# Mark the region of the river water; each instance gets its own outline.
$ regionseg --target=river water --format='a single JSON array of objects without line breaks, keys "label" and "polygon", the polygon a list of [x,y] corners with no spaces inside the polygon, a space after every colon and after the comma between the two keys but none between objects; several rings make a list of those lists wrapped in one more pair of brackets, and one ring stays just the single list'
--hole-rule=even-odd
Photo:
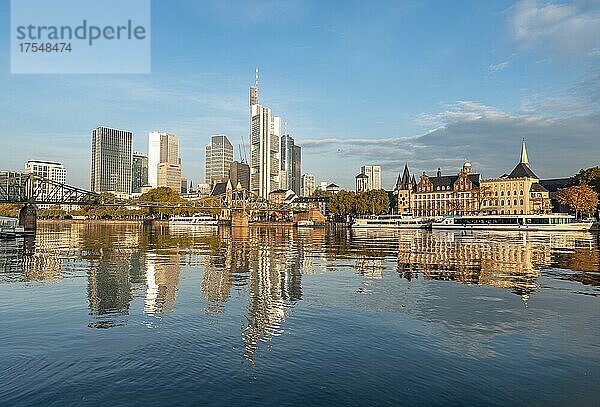
[{"label": "river water", "polygon": [[24,241],[0,241],[0,405],[279,405],[541,405],[597,405],[600,398],[600,236],[587,233],[435,232],[425,231],[373,232],[275,227],[252,227],[245,229],[194,230],[132,224],[42,223],[35,239]]}]

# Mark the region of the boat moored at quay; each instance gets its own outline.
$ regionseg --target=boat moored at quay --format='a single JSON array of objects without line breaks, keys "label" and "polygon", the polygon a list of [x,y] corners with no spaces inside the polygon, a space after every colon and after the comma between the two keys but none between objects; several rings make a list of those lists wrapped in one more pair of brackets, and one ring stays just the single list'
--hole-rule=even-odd
[{"label": "boat moored at quay", "polygon": [[536,215],[472,215],[450,216],[436,219],[430,223],[431,229],[441,229],[480,230],[514,230],[537,231],[589,231],[593,225],[593,221],[578,221],[574,216],[566,214],[540,214]]},{"label": "boat moored at quay", "polygon": [[185,226],[208,227],[218,227],[218,220],[211,216],[205,215],[198,215],[196,216],[176,216],[172,217],[169,221],[169,226]]},{"label": "boat moored at quay", "polygon": [[423,217],[415,217],[411,215],[382,215],[378,216],[362,217],[354,219],[350,222],[350,227],[357,229],[424,229],[430,227],[432,219]]}]

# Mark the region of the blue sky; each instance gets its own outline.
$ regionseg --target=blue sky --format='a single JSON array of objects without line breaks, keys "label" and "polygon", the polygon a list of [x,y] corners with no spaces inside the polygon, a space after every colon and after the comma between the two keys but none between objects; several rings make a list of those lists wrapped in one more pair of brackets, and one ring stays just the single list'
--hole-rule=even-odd
[{"label": "blue sky", "polygon": [[[152,2],[152,74],[143,75],[14,75],[10,73],[8,30],[0,30],[0,160],[2,169],[21,169],[28,158],[60,160],[67,166],[69,183],[89,188],[90,130],[100,125],[133,130],[136,150],[147,151],[147,131],[164,130],[180,135],[184,174],[196,183],[202,179],[205,146],[211,134],[226,133],[235,145],[248,133],[248,86],[254,82],[254,68],[260,67],[260,100],[286,119],[290,133],[303,148],[303,171],[351,189],[361,164],[382,164],[385,187],[390,188],[406,161],[414,173],[433,172],[440,166],[445,173],[456,172],[466,157],[486,177],[494,177],[511,170],[518,158],[521,138],[527,139],[532,168],[543,178],[569,176],[581,168],[600,164],[600,1],[545,2],[541,1],[470,1],[461,2],[435,1],[229,1],[157,0]],[[3,27],[9,24],[9,0],[0,0],[0,13]]]}]

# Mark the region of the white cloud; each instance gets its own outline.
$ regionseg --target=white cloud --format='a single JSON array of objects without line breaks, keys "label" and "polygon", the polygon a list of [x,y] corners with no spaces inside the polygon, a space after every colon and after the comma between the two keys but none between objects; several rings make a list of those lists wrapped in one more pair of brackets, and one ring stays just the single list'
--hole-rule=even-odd
[{"label": "white cloud", "polygon": [[560,3],[541,3],[535,0],[522,0],[510,9],[510,20],[513,36],[518,45],[523,48],[539,48],[548,50],[558,54],[569,55],[585,55],[600,45],[600,9],[597,2],[590,2],[576,1],[568,4]]},{"label": "white cloud", "polygon": [[509,62],[508,61],[504,61],[499,63],[490,65],[489,67],[489,71],[492,73],[496,73],[501,71],[505,69],[509,66]]}]

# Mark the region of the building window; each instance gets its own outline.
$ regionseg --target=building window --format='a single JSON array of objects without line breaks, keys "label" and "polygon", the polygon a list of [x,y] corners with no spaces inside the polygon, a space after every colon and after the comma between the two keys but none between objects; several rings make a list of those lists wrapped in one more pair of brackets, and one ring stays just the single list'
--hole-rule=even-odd
[{"label": "building window", "polygon": [[523,205],[524,203],[523,199],[520,200],[520,205]]}]

